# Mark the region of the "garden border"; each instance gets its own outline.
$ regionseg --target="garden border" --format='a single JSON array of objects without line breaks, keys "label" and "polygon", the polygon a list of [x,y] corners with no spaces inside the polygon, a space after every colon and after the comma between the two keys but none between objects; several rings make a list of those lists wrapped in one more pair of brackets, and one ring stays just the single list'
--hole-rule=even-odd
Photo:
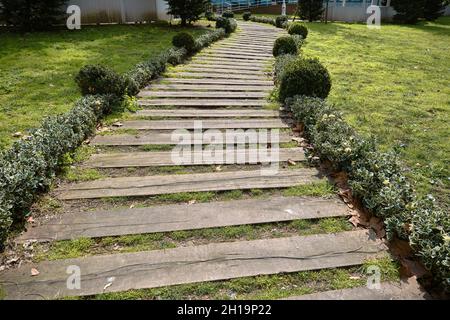
[{"label": "garden border", "polygon": [[[395,151],[380,152],[374,137],[366,138],[358,134],[355,129],[345,122],[341,113],[323,99],[305,96],[299,94],[281,101],[287,111],[291,112],[311,146],[309,159],[319,159],[323,162],[330,163],[332,168],[336,173],[343,172],[348,179],[349,190],[346,190],[350,199],[354,199],[361,203],[371,214],[382,219],[386,227],[388,241],[396,238],[408,241],[413,252],[430,272],[435,282],[439,284],[445,291],[450,291],[450,216],[437,206],[432,199],[418,197],[409,181],[404,174],[404,166]],[[298,59],[303,59],[297,55],[282,55],[277,57],[274,67],[275,85],[278,91],[285,67]]]},{"label": "garden border", "polygon": [[[40,194],[49,190],[57,174],[64,165],[64,159],[67,154],[72,152],[94,133],[98,122],[106,115],[111,113],[117,106],[122,104],[127,94],[131,96],[137,95],[140,89],[144,87],[164,72],[169,64],[174,66],[183,63],[190,55],[185,48],[178,48],[172,47],[155,57],[138,64],[131,70],[121,77],[126,85],[123,89],[123,96],[114,95],[103,90],[101,94],[89,94],[79,99],[71,110],[63,114],[45,118],[39,128],[30,130],[29,135],[13,143],[12,147],[0,153],[0,249],[4,244],[14,223],[23,222],[29,213],[29,209]],[[196,52],[225,37],[236,29],[225,30],[218,28],[195,39]],[[235,24],[234,19],[231,24]]]}]

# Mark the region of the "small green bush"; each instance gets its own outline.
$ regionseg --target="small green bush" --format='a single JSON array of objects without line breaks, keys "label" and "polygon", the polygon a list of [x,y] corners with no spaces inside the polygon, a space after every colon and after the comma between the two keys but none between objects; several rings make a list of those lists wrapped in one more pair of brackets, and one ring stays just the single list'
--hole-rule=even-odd
[{"label": "small green bush", "polygon": [[286,16],[277,16],[275,20],[275,26],[279,28],[285,28],[287,25],[288,21],[288,17]]},{"label": "small green bush", "polygon": [[289,25],[288,32],[290,35],[294,35],[294,34],[302,36],[303,39],[306,39],[308,34],[308,29],[304,23],[300,22],[293,22],[293,23]]},{"label": "small green bush", "polygon": [[215,14],[211,11],[207,11],[205,14],[205,18],[209,21],[215,21],[216,19],[216,18]]},{"label": "small green bush", "polygon": [[276,60],[274,66],[274,76],[275,84],[277,84],[278,85],[281,79],[283,73],[287,64],[299,58],[298,57],[297,55],[287,54],[277,55]]},{"label": "small green bush", "polygon": [[284,36],[276,39],[273,49],[273,55],[276,57],[280,55],[287,54],[292,54],[294,55],[298,53],[298,50],[297,45],[295,41],[292,37],[288,36]]},{"label": "small green bush", "polygon": [[186,49],[188,53],[192,53],[196,50],[196,46],[195,41],[192,35],[186,32],[180,32],[173,37],[172,42],[173,46],[177,47],[178,48],[184,48]]},{"label": "small green bush", "polygon": [[129,84],[126,79],[111,69],[107,67],[99,65],[85,65],[79,72],[75,78],[75,80],[79,87],[83,95],[110,94],[120,97],[126,94],[127,84]]},{"label": "small green bush", "polygon": [[234,13],[230,11],[225,11],[227,12],[223,12],[222,17],[227,18],[234,18]]},{"label": "small green bush", "polygon": [[225,30],[226,33],[229,34],[235,31],[237,27],[237,24],[235,20],[230,18],[220,17],[216,19],[216,28],[220,28]]},{"label": "small green bush", "polygon": [[318,59],[304,59],[300,58],[287,64],[280,80],[279,98],[282,103],[288,98],[298,95],[303,95],[323,98],[327,97],[331,89],[331,79],[328,70],[320,63]]},{"label": "small green bush", "polygon": [[360,198],[365,207],[375,215],[383,219],[389,239],[396,236],[402,239],[408,240],[415,253],[434,276],[434,280],[446,290],[450,291],[450,216],[436,205],[430,196],[424,199],[417,198],[411,185],[405,176],[403,167],[396,152],[382,152],[378,151],[374,140],[361,137],[343,120],[342,115],[324,100],[319,98],[303,96],[296,96],[286,100],[286,105],[292,112],[295,120],[304,124],[304,133],[314,148],[314,152],[323,160],[329,160],[333,162],[336,170],[343,170],[347,172],[352,193],[355,197]]},{"label": "small green bush", "polygon": [[243,13],[242,17],[244,21],[249,21],[251,16],[251,12],[249,11],[247,11]]}]

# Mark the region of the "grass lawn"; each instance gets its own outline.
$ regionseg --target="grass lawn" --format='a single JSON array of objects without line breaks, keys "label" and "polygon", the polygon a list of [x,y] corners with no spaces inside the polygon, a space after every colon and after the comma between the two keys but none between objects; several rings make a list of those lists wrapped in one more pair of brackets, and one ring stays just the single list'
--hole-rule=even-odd
[{"label": "grass lawn", "polygon": [[[38,126],[42,118],[48,115],[60,113],[69,110],[80,95],[73,79],[80,68],[87,64],[104,64],[120,72],[125,72],[134,65],[170,47],[173,35],[182,30],[180,27],[171,27],[163,25],[144,25],[136,26],[115,25],[111,26],[84,27],[79,31],[71,31],[65,30],[21,35],[8,33],[0,33],[0,150],[10,145],[13,140],[12,134],[18,131],[23,132],[27,129]],[[190,27],[189,31],[195,35],[205,32],[205,29]]]},{"label": "grass lawn", "polygon": [[423,23],[417,26],[383,25],[381,30],[369,30],[364,24],[330,23],[308,23],[310,33],[303,50],[305,56],[316,56],[326,65],[332,76],[333,86],[329,100],[346,114],[346,119],[360,132],[366,134],[374,134],[383,148],[398,147],[404,160],[410,170],[409,174],[418,184],[418,191],[423,194],[431,192],[445,207],[450,208],[450,174],[449,170],[450,160],[450,17],[444,17],[433,23]]}]

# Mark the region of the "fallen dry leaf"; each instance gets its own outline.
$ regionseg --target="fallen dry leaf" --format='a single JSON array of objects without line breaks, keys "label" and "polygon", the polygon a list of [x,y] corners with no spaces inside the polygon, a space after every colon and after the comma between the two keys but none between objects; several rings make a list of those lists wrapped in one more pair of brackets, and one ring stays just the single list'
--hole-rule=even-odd
[{"label": "fallen dry leaf", "polygon": [[18,138],[22,136],[23,135],[22,132],[14,132],[16,133],[12,134],[13,137]]},{"label": "fallen dry leaf", "polygon": [[298,164],[294,161],[290,159],[287,160],[289,161],[287,161],[289,165],[295,165]]},{"label": "fallen dry leaf", "polygon": [[31,271],[31,276],[36,276],[40,274],[40,273],[36,268],[32,268]]}]

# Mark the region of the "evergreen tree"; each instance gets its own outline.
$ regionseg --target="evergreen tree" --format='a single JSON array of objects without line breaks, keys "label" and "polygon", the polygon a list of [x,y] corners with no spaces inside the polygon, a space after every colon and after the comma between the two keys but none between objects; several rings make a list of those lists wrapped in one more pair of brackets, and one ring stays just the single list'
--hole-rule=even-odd
[{"label": "evergreen tree", "polygon": [[65,14],[64,5],[68,0],[0,0],[0,20],[4,22],[9,26],[12,26],[17,29],[23,31],[32,31],[45,30],[50,28],[55,24],[63,22],[63,18]]},{"label": "evergreen tree", "polygon": [[298,0],[297,11],[296,15],[297,14],[301,19],[305,20],[314,21],[319,20],[324,10],[323,5],[323,0]]},{"label": "evergreen tree", "polygon": [[423,16],[426,20],[430,21],[434,21],[435,20],[439,17],[443,15],[445,8],[448,3],[445,2],[447,1],[437,0],[426,0],[424,8]]},{"label": "evergreen tree", "polygon": [[187,23],[191,23],[199,20],[201,15],[206,12],[207,4],[209,4],[209,0],[167,0],[169,7],[168,14],[170,14],[179,17],[181,20],[181,25],[185,26]]},{"label": "evergreen tree", "polygon": [[397,13],[394,17],[394,20],[398,22],[411,24],[415,24],[419,19],[423,17],[425,5],[426,0],[392,0],[391,4]]}]

